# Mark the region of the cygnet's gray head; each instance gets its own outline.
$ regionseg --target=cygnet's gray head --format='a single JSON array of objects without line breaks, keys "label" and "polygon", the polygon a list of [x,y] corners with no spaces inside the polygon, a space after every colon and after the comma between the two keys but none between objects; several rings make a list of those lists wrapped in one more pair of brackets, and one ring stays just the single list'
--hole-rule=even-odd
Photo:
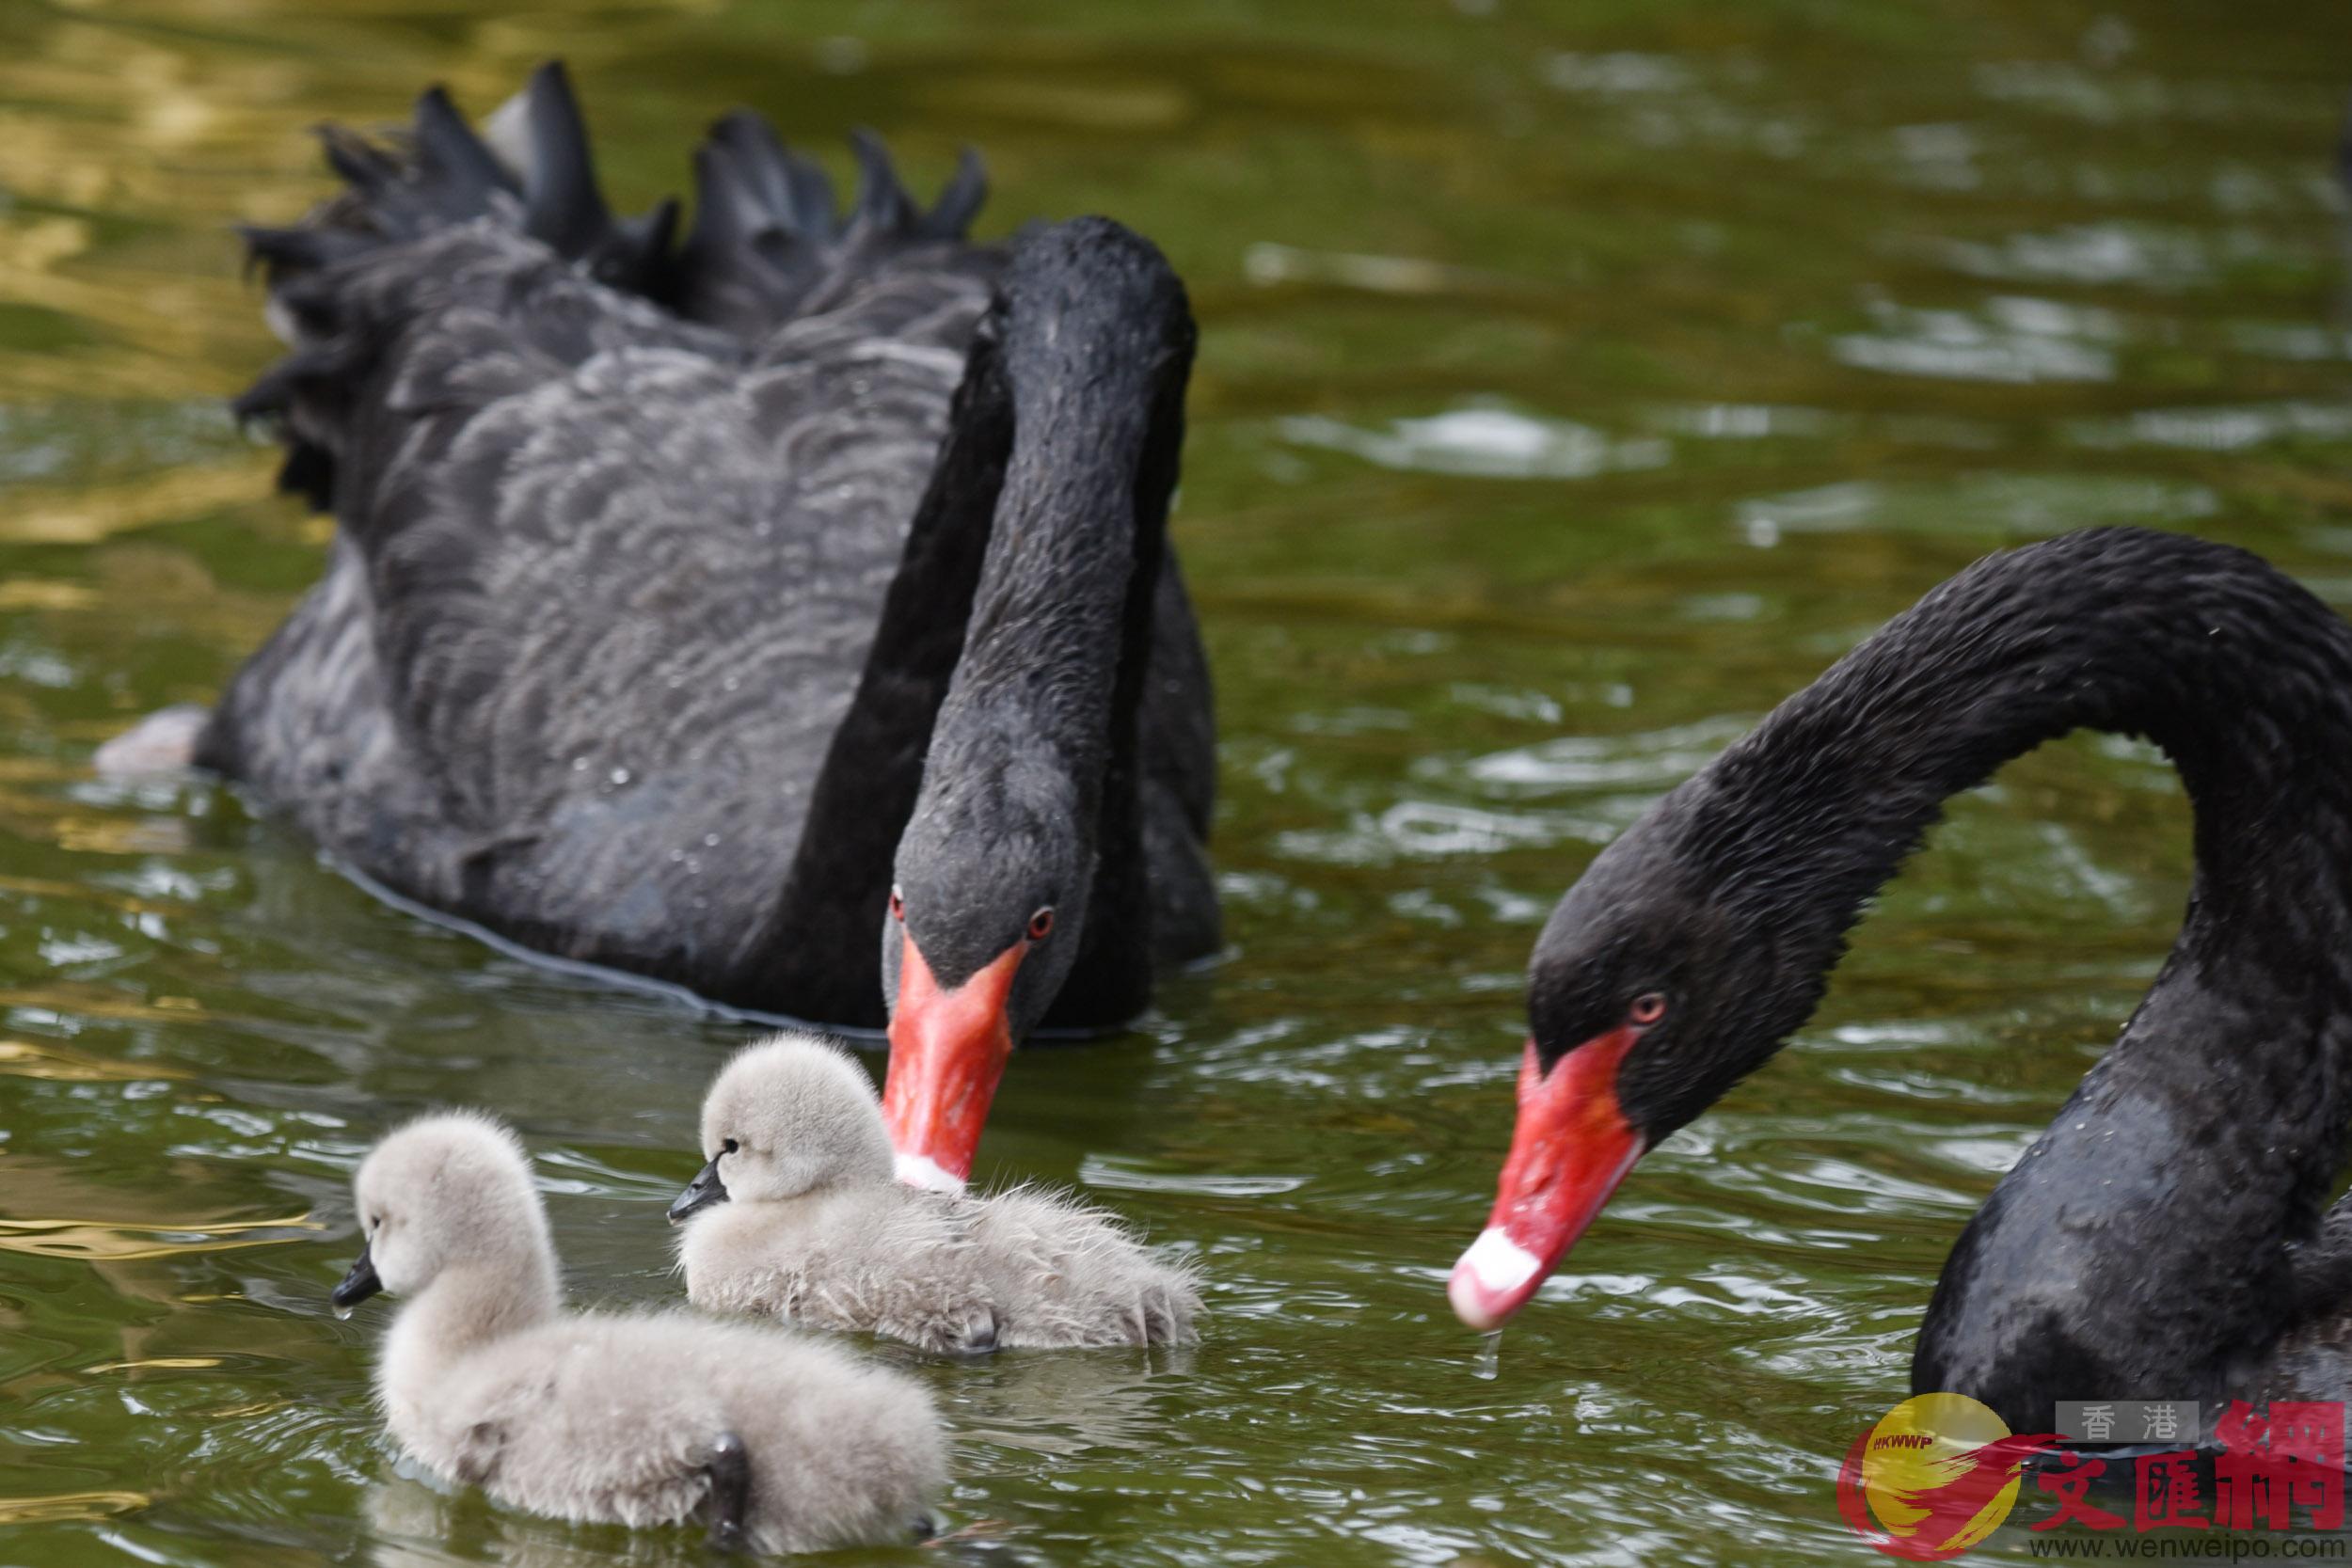
[{"label": "cygnet's gray head", "polygon": [[712,1084],[702,1112],[701,1146],[709,1163],[668,1211],[674,1223],[717,1202],[788,1199],[824,1186],[894,1180],[894,1155],[872,1083],[850,1054],[815,1036],[787,1033],[748,1048],[735,1056]]},{"label": "cygnet's gray head", "polygon": [[421,1291],[450,1267],[475,1264],[514,1267],[552,1254],[544,1212],[532,1184],[527,1153],[512,1132],[490,1117],[463,1112],[432,1115],[408,1123],[385,1137],[361,1164],[353,1186],[364,1241],[361,1256],[332,1294],[333,1305],[344,1309],[382,1290],[400,1295]]}]

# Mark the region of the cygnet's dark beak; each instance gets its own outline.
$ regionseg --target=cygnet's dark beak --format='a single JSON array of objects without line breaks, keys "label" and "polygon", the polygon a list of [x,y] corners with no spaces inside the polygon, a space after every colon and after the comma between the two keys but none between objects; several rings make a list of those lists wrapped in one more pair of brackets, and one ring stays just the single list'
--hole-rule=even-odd
[{"label": "cygnet's dark beak", "polygon": [[677,1224],[705,1209],[729,1200],[729,1195],[719,1174],[719,1156],[713,1156],[667,1210],[667,1217],[671,1223]]},{"label": "cygnet's dark beak", "polygon": [[346,1310],[381,1291],[383,1287],[373,1261],[370,1247],[363,1243],[362,1252],[330,1295],[330,1305],[340,1310]]}]

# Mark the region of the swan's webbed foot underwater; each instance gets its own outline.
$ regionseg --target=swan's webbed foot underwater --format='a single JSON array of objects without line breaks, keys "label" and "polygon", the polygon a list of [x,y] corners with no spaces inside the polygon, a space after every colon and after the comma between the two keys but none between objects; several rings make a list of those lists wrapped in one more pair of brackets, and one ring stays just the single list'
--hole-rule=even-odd
[{"label": "swan's webbed foot underwater", "polygon": [[731,1432],[722,1433],[716,1442],[707,1468],[710,1478],[709,1509],[710,1517],[709,1546],[715,1551],[730,1555],[743,1555],[751,1550],[747,1520],[751,1497],[751,1469],[747,1449],[740,1438]]},{"label": "swan's webbed foot underwater", "polygon": [[993,1354],[998,1348],[998,1326],[994,1311],[986,1306],[976,1308],[966,1317],[961,1340],[954,1348],[957,1353],[967,1356],[977,1357]]}]

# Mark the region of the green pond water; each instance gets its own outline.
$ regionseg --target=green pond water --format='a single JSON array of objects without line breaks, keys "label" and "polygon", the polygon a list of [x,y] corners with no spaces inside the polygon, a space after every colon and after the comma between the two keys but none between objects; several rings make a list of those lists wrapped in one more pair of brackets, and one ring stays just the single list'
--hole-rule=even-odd
[{"label": "green pond water", "polygon": [[1483,1371],[1441,1294],[1446,1269],[1483,1223],[1510,1125],[1525,958],[1544,912],[1610,835],[1868,629],[1982,551],[2093,522],[2139,521],[2248,544],[2352,610],[2352,372],[2343,204],[2329,174],[2352,41],[2335,5],[1842,0],[1354,0],[1345,4],[548,4],[499,20],[463,0],[0,0],[0,1564],[691,1564],[700,1539],[540,1523],[396,1473],[367,1397],[386,1303],[339,1323],[324,1298],[353,1252],[348,1172],[391,1121],[451,1101],[501,1109],[533,1147],[577,1301],[674,1300],[662,1204],[693,1170],[692,1109],[741,1027],[532,967],[379,904],[211,783],[100,784],[91,751],[147,709],[212,696],[316,573],[326,529],[267,489],[271,455],[230,427],[222,404],[273,355],[228,225],[294,217],[327,188],[305,129],[328,117],[381,122],[437,78],[482,111],[551,53],[573,62],[615,195],[633,207],[678,185],[703,123],[742,101],[848,169],[839,134],[870,123],[927,190],[967,139],[985,148],[997,192],[982,229],[1100,209],[1155,236],[1188,278],[1203,329],[1178,531],[1220,684],[1226,961],[1173,983],[1132,1035],[1015,1058],[981,1151],[980,1176],[1069,1183],[1198,1259],[1214,1312],[1198,1350],[903,1363],[936,1390],[956,1435],[950,1545],[850,1555],[858,1562],[1450,1564],[1879,1560],[1838,1523],[1830,1481],[1851,1438],[1906,1391],[1914,1329],[1958,1228],[2115,1031],[2170,942],[2191,872],[2185,805],[2169,768],[2144,748],[2084,736],[2026,758],[1966,799],[1865,926],[1822,1012],[1771,1067],[1650,1158]]}]

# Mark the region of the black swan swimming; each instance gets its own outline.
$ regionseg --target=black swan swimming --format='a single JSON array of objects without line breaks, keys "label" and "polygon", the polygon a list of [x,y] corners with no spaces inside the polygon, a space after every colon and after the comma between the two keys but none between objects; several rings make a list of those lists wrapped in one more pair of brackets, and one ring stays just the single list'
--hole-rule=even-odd
[{"label": "black swan swimming", "polygon": [[1472,1327],[1496,1327],[1529,1298],[1641,1156],[1766,1062],[1813,1012],[1854,921],[1957,793],[1983,783],[2003,762],[2078,727],[2149,737],[2169,754],[2194,807],[2196,875],[2177,944],[2121,1036],[1966,1227],[1943,1273],[1916,1343],[1913,1388],[1972,1395],[2021,1432],[2051,1432],[2056,1399],[2343,1398],[2352,1374],[2352,1210],[2328,1207],[2352,1117],[2352,626],[2260,558],[2234,548],[2147,531],[2100,529],[1994,556],[1955,577],[1867,641],[1655,807],[1598,856],[1552,913],[1534,951],[1517,1130],[1490,1224],[1452,1275],[1453,1305]]},{"label": "black swan swimming", "polygon": [[544,68],[517,103],[522,145],[503,159],[433,89],[390,144],[328,130],[326,149],[348,189],[301,227],[248,235],[291,352],[243,398],[240,413],[275,421],[289,451],[280,483],[332,509],[340,525],[324,578],[237,675],[197,739],[194,757],[289,816],[343,863],[395,893],[547,953],[673,981],[719,1003],[840,1026],[890,1026],[889,1116],[903,1175],[947,1186],[965,1176],[1009,1050],[1034,1026],[1110,1026],[1146,1006],[1155,968],[1214,950],[1218,909],[1206,858],[1214,737],[1205,658],[1164,525],[1177,469],[1194,330],[1183,286],[1152,245],[1102,218],[1037,229],[1000,247],[962,238],[983,191],[970,157],[928,213],[908,199],[876,142],[859,138],[860,191],[841,216],[826,177],[747,111],[722,119],[696,155],[696,215],[674,250],[675,204],[618,222],[599,197],[580,119],[560,68]]}]

